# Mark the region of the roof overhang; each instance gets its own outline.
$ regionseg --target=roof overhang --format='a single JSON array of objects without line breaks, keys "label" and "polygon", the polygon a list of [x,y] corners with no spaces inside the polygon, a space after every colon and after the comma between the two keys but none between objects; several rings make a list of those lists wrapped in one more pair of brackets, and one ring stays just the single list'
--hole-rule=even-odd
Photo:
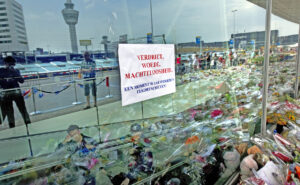
[{"label": "roof overhang", "polygon": [[[272,3],[272,13],[275,15],[292,22],[299,24],[300,22],[300,1],[298,0],[273,0]],[[246,0],[248,1],[259,6],[263,8],[267,8],[266,7],[267,0]]]}]

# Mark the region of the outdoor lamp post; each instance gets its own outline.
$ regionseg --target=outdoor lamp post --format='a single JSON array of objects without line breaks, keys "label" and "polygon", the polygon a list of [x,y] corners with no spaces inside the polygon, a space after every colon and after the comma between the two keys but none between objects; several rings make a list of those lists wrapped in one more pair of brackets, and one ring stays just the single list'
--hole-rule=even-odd
[{"label": "outdoor lamp post", "polygon": [[151,23],[151,32],[153,37],[154,33],[152,32],[154,32],[153,29],[153,19],[152,6],[152,0],[150,0],[150,9]]},{"label": "outdoor lamp post", "polygon": [[234,24],[233,37],[234,44],[233,48],[235,49],[235,45],[236,45],[235,41],[236,27],[236,12],[239,10],[236,9],[234,10],[232,10],[232,11],[234,18]]}]

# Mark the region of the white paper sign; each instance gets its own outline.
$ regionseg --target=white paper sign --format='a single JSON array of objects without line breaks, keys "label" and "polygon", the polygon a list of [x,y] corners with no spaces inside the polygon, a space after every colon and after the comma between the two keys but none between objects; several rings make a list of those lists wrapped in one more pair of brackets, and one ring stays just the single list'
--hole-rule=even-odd
[{"label": "white paper sign", "polygon": [[176,92],[175,71],[175,50],[174,45],[170,44],[119,44],[119,63],[120,69],[121,83],[122,105],[124,106],[135,103],[154,98],[169,94]]}]

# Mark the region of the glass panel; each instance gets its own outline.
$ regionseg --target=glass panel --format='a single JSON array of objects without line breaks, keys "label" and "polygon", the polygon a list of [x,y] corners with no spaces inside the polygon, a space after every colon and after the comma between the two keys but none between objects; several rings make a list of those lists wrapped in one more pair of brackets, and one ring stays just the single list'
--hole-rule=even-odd
[{"label": "glass panel", "polygon": [[[61,77],[57,76],[47,79],[41,80],[41,85],[37,86],[35,86],[31,89],[32,93],[31,97],[32,96],[34,95],[34,98],[35,104],[31,105],[35,107],[34,111],[36,112],[31,112],[32,114],[41,113],[45,113],[57,111],[64,109],[69,108],[73,106],[72,103],[75,102],[75,98],[74,85],[69,81],[66,82],[66,79],[70,80],[69,79],[63,76]],[[54,100],[55,98],[55,101],[51,101]],[[32,98],[33,101],[33,97],[30,98]]]},{"label": "glass panel", "polygon": [[34,134],[48,132],[60,130],[65,130],[67,129],[69,125],[77,125],[80,127],[84,127],[89,126],[98,125],[97,116],[97,110],[96,108],[92,108],[90,109],[81,111],[68,114],[61,116],[56,117],[40,121],[34,123],[29,125],[30,134]]},{"label": "glass panel", "polygon": [[67,132],[55,132],[57,133],[45,134],[36,136],[32,136],[31,139],[32,147],[34,156],[38,156],[46,154],[51,154],[55,152],[58,146],[65,138],[67,134]]},{"label": "glass panel", "polygon": [[173,94],[173,100],[174,108],[176,113],[181,112],[196,105],[195,96],[195,92],[192,85],[188,84],[184,84],[186,85],[177,86],[176,91],[177,92]]},{"label": "glass panel", "polygon": [[[105,143],[106,142],[110,140],[118,139],[122,138],[122,140],[129,137],[131,133],[130,131],[131,127],[131,125],[135,123],[131,122],[122,122],[120,123],[116,123],[103,126],[100,126],[101,137],[101,141]],[[138,123],[142,125],[142,121],[135,121]]]},{"label": "glass panel", "polygon": [[10,129],[1,130],[0,139],[7,138],[22,136],[26,136],[27,134],[26,130],[26,126],[22,125],[24,126],[21,126]]},{"label": "glass panel", "polygon": [[99,113],[100,124],[110,123],[121,122],[125,121],[142,119],[142,108],[141,103],[138,103],[123,107],[122,106],[120,101],[119,101],[117,102],[116,102],[104,105],[100,107],[98,107]]},{"label": "glass panel", "polygon": [[174,112],[173,100],[172,97],[174,95],[168,95],[146,101],[143,102],[144,118],[158,117],[168,115]]},{"label": "glass panel", "polygon": [[[24,159],[30,157],[30,150],[28,140],[25,138],[22,138],[18,139],[6,140],[0,141],[0,145],[2,149],[0,153],[0,163],[6,163],[10,161],[12,161]],[[9,168],[8,171],[10,170]]]}]

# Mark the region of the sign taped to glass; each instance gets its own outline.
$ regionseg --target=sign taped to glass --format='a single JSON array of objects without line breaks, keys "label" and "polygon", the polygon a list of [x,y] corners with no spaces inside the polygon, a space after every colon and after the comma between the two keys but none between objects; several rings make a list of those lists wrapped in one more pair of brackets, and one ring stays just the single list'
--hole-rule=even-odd
[{"label": "sign taped to glass", "polygon": [[135,103],[158,97],[176,92],[175,73],[175,49],[174,45],[170,44],[154,44],[150,45],[144,44],[119,44],[119,59],[121,82],[122,105],[124,106]]}]

